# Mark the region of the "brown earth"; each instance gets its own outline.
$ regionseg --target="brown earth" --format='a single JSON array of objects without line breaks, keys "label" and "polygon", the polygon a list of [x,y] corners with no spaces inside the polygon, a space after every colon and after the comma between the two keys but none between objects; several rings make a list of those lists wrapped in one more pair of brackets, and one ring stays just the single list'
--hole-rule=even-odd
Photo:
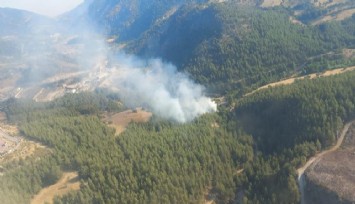
[{"label": "brown earth", "polygon": [[78,174],[77,172],[65,172],[59,180],[58,182],[53,185],[49,186],[48,187],[43,189],[35,196],[33,198],[31,201],[31,204],[40,204],[49,203],[49,204],[53,203],[53,201],[54,197],[58,196],[62,196],[70,192],[76,191],[80,190],[80,183],[79,179]]},{"label": "brown earth", "polygon": [[0,156],[0,165],[8,162],[17,161],[21,159],[26,159],[29,157],[34,156],[39,157],[43,155],[47,154],[51,151],[46,147],[37,142],[28,140],[20,136],[19,137],[20,133],[17,126],[12,125],[7,123],[6,117],[4,113],[0,112],[0,141],[7,143],[9,149],[6,154]]},{"label": "brown earth", "polygon": [[261,7],[266,7],[264,8],[278,6],[282,4],[284,2],[281,0],[264,0],[262,4],[261,3]]},{"label": "brown earth", "polygon": [[6,163],[14,161],[18,161],[21,159],[26,159],[33,156],[38,157],[40,157],[50,153],[50,150],[46,147],[36,142],[23,139],[19,145],[20,146],[13,151],[13,152],[2,157],[0,157],[0,164]]},{"label": "brown earth", "polygon": [[122,112],[114,114],[106,113],[103,120],[107,123],[110,125],[108,126],[114,127],[116,130],[116,134],[119,134],[123,132],[129,124],[131,122],[141,123],[145,123],[149,121],[152,116],[152,113],[145,111],[141,108],[137,108],[135,111],[129,110]]},{"label": "brown earth", "polygon": [[306,182],[306,201],[310,201],[312,203],[322,203],[326,201],[340,203],[355,203],[355,138],[355,123],[352,123],[348,130],[340,147],[331,152],[325,154],[320,158],[314,161],[305,172]]}]

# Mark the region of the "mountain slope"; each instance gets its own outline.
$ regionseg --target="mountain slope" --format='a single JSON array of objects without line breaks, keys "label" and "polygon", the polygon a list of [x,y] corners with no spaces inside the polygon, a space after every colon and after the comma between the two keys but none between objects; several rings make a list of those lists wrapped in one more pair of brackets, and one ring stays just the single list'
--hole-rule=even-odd
[{"label": "mountain slope", "polygon": [[[189,72],[198,82],[208,85],[210,89],[217,91],[234,89],[257,84],[261,84],[294,74],[320,71],[341,64],[350,64],[354,62],[346,61],[340,53],[343,47],[355,47],[353,18],[337,23],[326,24],[318,26],[303,26],[292,22],[288,11],[282,8],[270,10],[259,9],[255,7],[243,6],[231,2],[229,3],[222,3],[199,5],[182,7],[167,19],[153,26],[137,40],[129,42],[126,50],[145,57],[160,57],[177,65],[180,69]],[[334,53],[328,56],[323,54],[330,52]]]},{"label": "mountain slope", "polygon": [[355,23],[351,17],[339,22],[322,23],[313,27],[310,23],[334,11],[352,8],[354,2],[345,0],[340,3],[338,1],[331,5],[325,2],[318,4],[312,0],[304,0],[282,1],[281,7],[259,8],[267,1],[247,0],[213,1],[196,0],[154,1],[139,0],[131,1],[120,0],[112,1],[98,1],[92,0],[86,2],[78,8],[67,14],[67,16],[76,16],[72,19],[84,19],[93,23],[111,39],[115,40],[127,52],[146,58],[161,58],[176,65],[179,69],[190,73],[192,77],[200,83],[207,85],[209,90],[215,93],[225,93],[231,90],[241,90],[251,86],[255,87],[293,75],[316,72],[335,67],[354,65],[354,59],[344,58],[342,49],[355,47]]},{"label": "mountain slope", "polygon": [[51,19],[34,13],[22,10],[13,9],[7,8],[0,8],[0,25],[1,29],[0,31],[0,35],[21,35],[35,33],[39,33],[43,31],[46,27],[50,26],[53,22]]},{"label": "mountain slope", "polygon": [[119,38],[119,40],[128,40],[136,38],[140,36],[140,34],[149,29],[151,25],[168,11],[174,7],[178,7],[184,4],[204,2],[208,0],[162,0],[158,1],[140,0],[101,0],[99,1],[87,0],[82,5],[61,17],[68,20],[68,16],[74,16],[77,18],[71,20],[75,22],[78,19],[85,19],[95,23],[96,26],[100,29],[104,29],[107,34],[115,36]]}]

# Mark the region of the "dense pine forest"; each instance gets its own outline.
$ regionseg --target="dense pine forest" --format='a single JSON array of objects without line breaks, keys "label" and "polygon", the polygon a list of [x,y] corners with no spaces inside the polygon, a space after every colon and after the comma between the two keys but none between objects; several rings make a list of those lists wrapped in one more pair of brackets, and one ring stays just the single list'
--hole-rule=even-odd
[{"label": "dense pine forest", "polygon": [[290,21],[290,10],[280,7],[267,10],[249,6],[241,6],[232,1],[224,4],[213,4],[207,7],[198,5],[188,5],[180,9],[166,22],[156,25],[147,31],[137,40],[128,43],[128,50],[141,56],[160,57],[177,65],[179,69],[187,72],[197,81],[207,86],[210,92],[219,94],[233,92],[240,94],[261,85],[287,77],[295,74],[300,75],[319,72],[337,67],[343,67],[355,64],[354,59],[345,58],[342,54],[342,48],[355,48],[355,21],[354,16],[340,22],[332,22],[315,26],[295,24]]},{"label": "dense pine forest", "polygon": [[[105,120],[105,116],[129,110],[119,93],[114,93],[107,89],[98,88],[94,91],[68,94],[48,102],[38,102],[28,99],[11,98],[0,102],[0,112],[6,113],[6,123],[17,127],[24,139],[46,146],[42,153],[0,164],[0,203],[9,204],[30,203],[32,198],[44,188],[56,183],[65,172],[78,172],[81,189],[54,199],[55,204],[74,203],[133,203],[205,203],[209,199],[217,204],[232,203],[259,204],[290,203],[301,203],[296,170],[315,154],[328,148],[335,143],[344,124],[355,119],[355,70],[332,76],[320,77],[322,71],[355,66],[355,15],[341,21],[332,21],[314,25],[310,24],[327,12],[307,3],[299,16],[293,14],[297,8],[282,6],[262,8],[259,0],[233,0],[225,2],[200,0],[184,1],[126,1],[103,0],[99,1],[84,1],[93,3],[86,12],[91,15],[87,19],[80,16],[85,5],[65,14],[59,20],[75,26],[75,20],[94,21],[110,42],[107,51],[114,57],[117,51],[136,55],[144,60],[154,58],[175,65],[178,70],[205,87],[205,93],[219,101],[218,112],[204,114],[185,124],[167,120],[155,115],[146,123],[131,122],[123,132],[117,135],[116,130]],[[0,59],[4,61],[23,56],[21,43],[15,43],[5,37],[0,39]],[[311,73],[319,73],[317,77],[298,80],[289,85],[272,87],[255,91],[260,86],[283,79],[306,75]],[[49,86],[76,92],[75,86],[60,86],[58,81]],[[9,68],[0,78],[4,81],[15,72]],[[77,47],[80,38],[73,37],[67,41]],[[143,104],[145,111],[153,111]],[[19,70],[26,68],[19,66]]]},{"label": "dense pine forest", "polygon": [[155,117],[147,124],[131,124],[123,134],[116,138],[114,129],[108,127],[99,119],[102,111],[110,110],[120,111],[122,107],[113,107],[112,100],[100,92],[94,93],[71,94],[49,103],[38,103],[13,99],[4,105],[9,120],[18,124],[21,131],[28,138],[42,143],[51,149],[51,153],[38,160],[30,159],[8,164],[3,167],[9,172],[0,178],[2,185],[0,193],[7,196],[6,203],[25,203],[42,188],[56,182],[63,171],[79,171],[81,183],[81,190],[57,199],[57,203],[201,203],[210,192],[216,194],[216,203],[230,203],[236,200],[246,203],[299,203],[299,194],[297,186],[295,169],[316,152],[334,143],[337,132],[341,128],[343,123],[354,117],[355,112],[353,95],[355,90],[354,71],[343,75],[299,81],[292,85],[262,90],[237,101],[235,109],[231,112],[225,108],[214,114],[207,114],[188,124],[178,124]]}]

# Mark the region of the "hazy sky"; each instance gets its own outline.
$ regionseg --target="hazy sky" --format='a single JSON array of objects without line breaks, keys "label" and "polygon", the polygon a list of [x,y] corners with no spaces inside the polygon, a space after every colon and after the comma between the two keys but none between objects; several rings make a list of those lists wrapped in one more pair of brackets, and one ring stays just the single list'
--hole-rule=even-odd
[{"label": "hazy sky", "polygon": [[7,7],[21,9],[30,11],[44,15],[51,16],[53,17],[63,13],[75,7],[80,4],[84,0],[0,0],[0,7]]}]

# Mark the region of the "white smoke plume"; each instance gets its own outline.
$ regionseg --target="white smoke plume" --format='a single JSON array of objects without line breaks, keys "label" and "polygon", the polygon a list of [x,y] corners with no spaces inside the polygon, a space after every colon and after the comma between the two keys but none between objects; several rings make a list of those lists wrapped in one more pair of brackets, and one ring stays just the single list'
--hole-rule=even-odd
[{"label": "white smoke plume", "polygon": [[[81,25],[81,32],[80,36],[87,36],[82,40],[86,45],[83,52],[77,57],[77,61],[81,63],[81,67],[91,67],[94,63],[94,71],[100,67],[110,73],[105,87],[116,91],[117,89],[123,103],[127,106],[133,108],[142,106],[160,117],[182,123],[190,121],[203,114],[217,111],[217,104],[204,95],[204,87],[195,83],[184,73],[178,72],[176,67],[170,63],[166,63],[159,59],[142,59],[133,55],[128,55],[120,51],[112,52],[107,42],[105,37],[91,25],[86,25]],[[112,64],[114,67],[110,67],[106,64]],[[108,63],[104,59],[109,59]]]},{"label": "white smoke plume", "polygon": [[123,101],[125,103],[129,106],[135,107],[140,106],[146,106],[155,114],[166,119],[172,120],[183,123],[193,120],[196,117],[205,113],[216,111],[217,107],[215,103],[209,98],[204,95],[204,87],[193,82],[186,74],[178,72],[175,66],[171,64],[162,62],[160,59],[153,59],[145,61],[132,56],[122,55],[117,59],[118,63],[115,74],[111,78],[112,83],[118,88]]},{"label": "white smoke plume", "polygon": [[[37,101],[48,101],[65,94],[67,88],[74,92],[91,90],[100,85],[118,91],[122,101],[126,106],[134,108],[142,106],[160,117],[182,123],[188,122],[205,113],[216,111],[217,107],[215,103],[204,94],[204,87],[195,83],[185,74],[177,71],[175,66],[158,59],[143,60],[135,56],[131,56],[121,53],[111,52],[110,46],[106,44],[106,37],[93,25],[88,21],[79,21],[71,22],[72,15],[61,17],[61,21],[46,19],[32,20],[31,32],[23,36],[17,37],[23,39],[19,56],[12,59],[21,62],[21,66],[25,71],[19,68],[22,78],[14,89],[15,97],[25,97],[32,98]],[[86,7],[80,7],[85,14]],[[31,39],[29,44],[26,39]]]}]

